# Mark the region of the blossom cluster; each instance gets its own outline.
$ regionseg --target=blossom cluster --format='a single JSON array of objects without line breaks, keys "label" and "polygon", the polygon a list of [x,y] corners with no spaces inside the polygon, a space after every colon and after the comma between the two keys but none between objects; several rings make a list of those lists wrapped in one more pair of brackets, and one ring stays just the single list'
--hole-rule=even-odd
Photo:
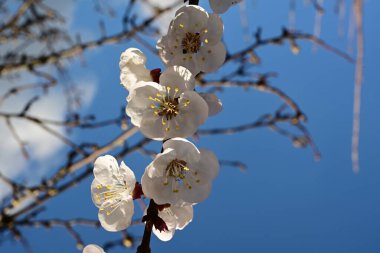
[{"label": "blossom cluster", "polygon": [[[219,170],[219,161],[211,150],[199,149],[191,142],[185,138],[191,137],[207,119],[221,111],[222,103],[214,94],[200,93],[196,92],[196,75],[202,72],[213,72],[219,69],[225,61],[226,50],[222,40],[224,28],[223,23],[218,13],[223,13],[231,6],[241,1],[210,0],[210,5],[215,13],[208,13],[201,6],[188,5],[179,9],[171,22],[167,33],[158,40],[157,47],[160,58],[166,66],[166,70],[156,69],[150,70],[146,67],[147,59],[143,52],[136,48],[129,48],[122,53],[119,62],[121,83],[129,93],[127,100],[126,113],[130,118],[132,124],[137,127],[145,137],[162,142],[162,150],[146,168],[139,184],[136,180],[134,172],[123,162],[119,165],[114,157],[107,155],[97,158],[94,164],[94,179],[91,186],[92,200],[99,209],[98,216],[101,226],[108,231],[114,232],[124,230],[130,225],[134,211],[134,200],[143,196],[152,200],[155,206],[157,215],[153,223],[153,232],[160,240],[169,241],[176,231],[185,228],[193,218],[193,206],[205,200],[209,195],[213,181]],[[84,249],[84,253],[100,253],[105,251],[95,245],[89,245]],[[152,218],[148,207],[143,218],[145,222]]]}]

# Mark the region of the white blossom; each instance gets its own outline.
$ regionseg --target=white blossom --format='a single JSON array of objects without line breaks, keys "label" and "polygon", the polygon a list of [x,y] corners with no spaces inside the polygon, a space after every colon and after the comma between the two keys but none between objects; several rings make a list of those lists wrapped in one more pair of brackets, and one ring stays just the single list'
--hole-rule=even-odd
[{"label": "white blossom", "polygon": [[208,106],[209,110],[208,116],[213,116],[219,113],[222,109],[222,103],[220,99],[214,94],[208,93],[200,93],[199,95],[205,100]]},{"label": "white blossom", "polygon": [[209,0],[210,6],[214,12],[219,14],[224,13],[232,6],[237,4],[241,2],[243,0]]},{"label": "white blossom", "polygon": [[141,180],[144,194],[148,197],[153,199],[156,203],[161,205],[166,203],[178,206],[182,206],[200,202],[207,198],[211,189],[212,181],[217,175],[219,168],[218,160],[212,152],[207,150],[198,150],[195,145],[185,139],[179,138],[175,138],[167,141],[163,144],[163,152],[157,155],[155,159],[146,168]]},{"label": "white blossom", "polygon": [[83,253],[105,253],[103,249],[99,246],[94,244],[90,244],[88,245],[83,249]]},{"label": "white blossom", "polygon": [[209,14],[201,7],[192,5],[188,5],[179,9],[176,14],[169,27],[168,33],[157,42],[157,48],[163,62],[168,66],[178,65],[183,66],[190,70],[195,75],[201,72],[214,72],[224,63],[226,55],[226,50],[221,40],[224,28],[221,18],[216,14]]},{"label": "white blossom", "polygon": [[91,188],[91,193],[93,202],[99,209],[98,217],[102,227],[108,231],[118,231],[126,229],[130,225],[132,216],[134,212],[134,206],[131,193],[133,192],[136,182],[135,176],[132,170],[122,162],[119,166],[115,158],[109,155],[105,155],[96,159],[94,166],[94,174],[95,178],[92,183]]},{"label": "white blossom", "polygon": [[167,241],[171,240],[174,235],[175,230],[182,230],[192,221],[193,217],[193,208],[192,204],[187,206],[180,207],[172,206],[168,207],[163,209],[163,210],[158,212],[158,216],[164,221],[168,229],[167,231],[161,231],[153,227],[153,232],[159,239],[163,241]]},{"label": "white blossom", "polygon": [[133,86],[127,99],[128,103],[126,110],[127,115],[131,118],[131,123],[140,128],[143,134],[151,139],[160,140],[176,137],[188,137],[195,133],[199,126],[204,123],[208,116],[208,106],[204,99],[199,94],[194,91],[195,81],[193,75],[186,68],[179,66],[172,66],[162,73],[159,79],[159,84],[154,82],[139,82]]},{"label": "white blossom", "polygon": [[128,48],[121,54],[120,59],[119,65],[120,71],[120,80],[122,85],[129,91],[130,87],[140,81],[153,81],[150,75],[150,71],[145,66],[146,62],[146,58],[144,54],[140,50],[136,48]]}]

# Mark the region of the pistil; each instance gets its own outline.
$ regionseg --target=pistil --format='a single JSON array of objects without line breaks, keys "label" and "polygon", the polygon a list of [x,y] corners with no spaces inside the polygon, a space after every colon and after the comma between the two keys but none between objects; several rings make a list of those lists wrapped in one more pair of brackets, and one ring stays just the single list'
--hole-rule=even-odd
[{"label": "pistil", "polygon": [[181,45],[183,50],[183,54],[185,54],[192,53],[190,54],[196,53],[198,52],[201,46],[201,40],[200,33],[193,33],[187,32],[182,40]]},{"label": "pistil", "polygon": [[168,185],[169,183],[169,178],[172,178],[174,181],[172,185],[172,190],[175,194],[179,191],[176,186],[180,183],[181,183],[187,187],[190,191],[192,189],[192,185],[188,182],[187,176],[188,176],[193,179],[197,184],[201,181],[196,177],[198,173],[194,171],[188,167],[186,162],[182,160],[174,159],[168,165],[166,169],[166,173],[165,178],[164,185]]}]

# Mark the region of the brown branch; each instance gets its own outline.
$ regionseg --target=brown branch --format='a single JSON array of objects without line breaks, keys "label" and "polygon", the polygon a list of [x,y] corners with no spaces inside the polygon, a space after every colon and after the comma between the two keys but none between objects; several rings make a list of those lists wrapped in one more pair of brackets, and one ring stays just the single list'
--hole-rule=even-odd
[{"label": "brown branch", "polygon": [[[320,160],[321,155],[310,134],[304,126],[299,122],[298,118],[294,115],[284,114],[283,112],[285,109],[282,105],[273,115],[269,114],[265,114],[258,118],[256,121],[238,126],[221,128],[205,129],[198,130],[195,136],[210,135],[230,134],[234,134],[258,128],[267,127],[279,134],[284,136],[290,139],[295,147],[299,147],[301,148],[310,145],[313,153],[314,158],[316,161]],[[300,130],[303,135],[301,137],[279,127],[278,123],[287,123],[295,127]]]},{"label": "brown branch", "polygon": [[25,159],[29,159],[29,155],[27,150],[26,147],[27,143],[23,141],[19,135],[18,135],[17,131],[14,127],[9,117],[6,117],[5,120],[6,120],[6,124],[11,133],[13,137],[16,141],[20,148],[21,152],[23,155]]},{"label": "brown branch", "polygon": [[322,15],[324,13],[324,9],[318,1],[319,0],[311,0],[312,3],[314,7],[317,11],[318,12]]},{"label": "brown branch", "polygon": [[45,92],[50,88],[54,86],[57,82],[57,81],[54,77],[47,73],[41,71],[33,70],[29,72],[37,77],[41,77],[43,78],[47,81],[46,82],[27,84],[26,84],[10,88],[4,95],[0,96],[0,105],[7,99],[12,96],[16,95],[24,91],[38,89],[42,89],[44,93]]},{"label": "brown branch", "polygon": [[[95,220],[83,218],[76,218],[72,219],[66,220],[61,219],[57,219],[37,220],[23,219],[19,221],[18,220],[15,224],[19,226],[30,227],[41,227],[50,228],[54,226],[72,226],[70,227],[79,226],[86,226],[90,227],[99,228],[101,227],[99,220]],[[142,224],[141,219],[136,219],[131,222],[131,226],[134,225],[138,225]]]},{"label": "brown branch", "polygon": [[[100,222],[98,220],[94,220],[82,218],[71,219],[67,220],[58,219],[36,220],[30,220],[30,217],[26,217],[21,220],[14,223],[14,226],[19,227],[30,227],[35,228],[42,227],[48,229],[55,227],[60,227],[64,228],[75,241],[78,249],[82,249],[84,245],[81,235],[76,231],[75,231],[74,227],[79,226],[84,226],[96,228],[96,229],[101,228]],[[123,245],[127,247],[127,245],[131,245],[135,240],[135,238],[129,235],[123,231],[120,233],[125,236],[119,245]],[[138,225],[142,224],[141,219],[137,219],[132,221],[130,226]],[[107,248],[111,248],[109,244]]]},{"label": "brown branch", "polygon": [[[135,127],[124,132],[112,141],[96,150],[93,153],[89,154],[80,160],[68,166],[63,167],[53,176],[42,184],[38,186],[28,188],[21,193],[20,192],[20,198],[17,206],[32,198],[35,200],[14,213],[12,211],[15,206],[9,205],[3,209],[3,213],[13,213],[10,217],[14,219],[21,215],[30,211],[41,205],[49,199],[66,190],[74,186],[90,175],[92,174],[92,168],[87,169],[63,185],[56,187],[52,187],[67,175],[76,171],[81,168],[88,166],[91,163],[99,156],[121,145],[139,130]],[[134,152],[147,143],[146,138],[129,148],[125,148],[118,153],[115,157],[121,157]]]},{"label": "brown branch", "polygon": [[252,44],[241,50],[235,53],[227,55],[226,62],[234,60],[238,60],[252,52],[256,49],[263,46],[268,45],[282,45],[286,40],[293,44],[297,40],[306,40],[311,41],[323,48],[341,57],[349,62],[353,63],[354,59],[346,53],[328,44],[324,41],[318,38],[313,35],[294,31],[290,31],[286,29],[283,29],[283,33],[281,35],[266,39],[261,39],[261,28],[256,33],[256,41]]},{"label": "brown branch", "polygon": [[357,41],[357,58],[355,72],[355,83],[354,98],[353,121],[352,144],[352,164],[354,172],[358,173],[360,168],[359,161],[359,146],[360,124],[360,116],[361,98],[361,94],[363,79],[363,70],[364,48],[363,20],[363,4],[362,0],[355,0],[353,3],[356,23]]},{"label": "brown branch", "polygon": [[8,63],[4,64],[0,64],[0,76],[11,72],[23,70],[33,69],[39,66],[43,65],[54,64],[66,59],[72,58],[81,54],[86,50],[91,49],[97,48],[104,45],[118,43],[125,40],[133,38],[137,33],[146,29],[148,25],[154,22],[159,16],[168,11],[174,8],[179,3],[175,3],[175,4],[166,8],[162,9],[154,16],[146,19],[142,21],[140,25],[133,27],[133,29],[125,32],[123,31],[119,33],[109,36],[100,38],[96,40],[91,41],[84,43],[79,43],[69,48],[65,49],[49,54],[36,57],[32,57],[23,59],[17,62]]},{"label": "brown branch", "polygon": [[243,164],[241,161],[222,160],[219,160],[220,166],[224,166],[235,167],[240,169],[240,171],[244,171],[247,170],[247,166],[244,162]]},{"label": "brown branch", "polygon": [[147,210],[147,215],[144,216],[143,220],[143,222],[145,217],[145,225],[143,237],[140,246],[138,246],[136,253],[149,253],[151,252],[150,247],[150,242],[154,221],[158,215],[158,209],[157,204],[153,201],[155,200],[151,199]]},{"label": "brown branch", "polygon": [[139,237],[133,237],[127,234],[125,234],[123,238],[119,240],[115,240],[107,242],[103,244],[103,248],[107,253],[108,251],[108,250],[117,246],[125,247],[126,248],[130,248],[134,246],[136,242],[140,241],[143,239]]},{"label": "brown branch", "polygon": [[14,14],[10,20],[0,27],[0,32],[4,31],[4,30],[9,28],[15,25],[15,24],[19,19],[30,7],[35,1],[36,0],[26,0],[19,8],[17,12]]},{"label": "brown branch", "polygon": [[[6,185],[12,190],[13,196],[12,203],[18,202],[18,199],[15,197],[17,193],[24,190],[25,188],[26,187],[12,180],[5,176],[1,173],[0,174],[0,181],[2,181]],[[1,219],[1,213],[0,215],[0,221]],[[1,224],[0,226],[1,228]]]},{"label": "brown branch", "polygon": [[35,124],[53,136],[61,141],[65,144],[72,148],[74,150],[79,154],[83,155],[84,157],[86,154],[86,152],[79,146],[69,139],[67,138],[63,135],[42,123],[37,121],[38,122],[34,121]]},{"label": "brown branch", "polygon": [[251,87],[259,91],[273,94],[279,97],[286,104],[296,113],[296,118],[293,120],[297,120],[307,121],[306,115],[305,115],[297,104],[297,103],[281,90],[268,84],[268,75],[261,75],[257,81],[244,81],[224,80],[224,77],[220,80],[211,80],[197,79],[204,88],[209,86],[216,87],[240,87],[247,88]]}]

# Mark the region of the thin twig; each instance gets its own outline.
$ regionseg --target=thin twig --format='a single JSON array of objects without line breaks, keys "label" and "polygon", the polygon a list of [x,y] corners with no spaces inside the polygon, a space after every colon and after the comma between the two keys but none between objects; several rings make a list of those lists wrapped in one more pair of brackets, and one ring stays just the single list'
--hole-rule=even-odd
[{"label": "thin twig", "polygon": [[352,144],[352,160],[353,172],[358,173],[360,168],[359,161],[359,146],[360,124],[360,116],[361,98],[361,94],[363,78],[363,69],[364,47],[363,22],[363,5],[362,0],[355,0],[353,4],[354,4],[354,8],[356,24],[357,40],[357,56],[355,72],[355,83],[354,98],[353,121]]}]

